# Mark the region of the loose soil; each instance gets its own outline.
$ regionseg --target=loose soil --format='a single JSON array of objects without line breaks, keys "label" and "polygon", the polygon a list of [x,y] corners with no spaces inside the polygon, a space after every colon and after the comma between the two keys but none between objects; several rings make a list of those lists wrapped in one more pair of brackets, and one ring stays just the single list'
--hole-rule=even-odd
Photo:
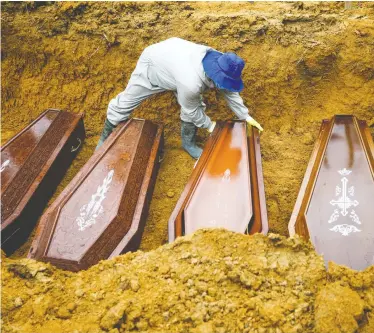
[{"label": "loose soil", "polygon": [[[367,121],[374,135],[374,4],[353,2],[353,9],[345,10],[343,2],[316,3],[256,2],[227,3],[165,2],[143,3],[121,2],[34,2],[15,3],[1,2],[2,100],[1,139],[3,144],[47,108],[58,108],[85,114],[86,142],[51,201],[57,196],[92,155],[101,132],[109,100],[124,89],[139,56],[147,45],[175,36],[211,46],[221,51],[234,51],[246,61],[244,76],[245,89],[241,94],[253,117],[264,126],[261,144],[267,206],[271,231],[286,236],[288,222],[322,119],[338,114],[352,114]],[[134,113],[134,117],[149,119],[165,125],[165,157],[159,173],[140,250],[151,252],[129,254],[100,264],[85,272],[74,274],[61,271],[47,265],[24,259],[32,238],[9,259],[3,260],[3,329],[7,332],[90,332],[108,331],[211,332],[357,332],[374,333],[373,266],[361,274],[332,264],[326,273],[320,258],[305,244],[273,235],[270,239],[259,235],[249,237],[219,230],[202,232],[173,244],[159,247],[167,242],[167,221],[190,175],[194,162],[180,147],[179,107],[172,93],[165,93],[148,99]],[[213,92],[205,94],[208,115],[214,120],[232,119],[233,115],[227,108],[222,97]],[[199,130],[198,144],[203,145],[207,137],[206,131]],[[283,257],[287,258],[287,268],[282,268]]]},{"label": "loose soil", "polygon": [[58,270],[51,265],[27,259],[5,259],[2,267],[3,293],[3,330],[10,333],[31,332],[45,333],[58,332],[109,332],[113,333],[134,331],[147,332],[166,332],[223,333],[229,332],[284,333],[335,333],[373,332],[374,288],[374,265],[363,272],[357,272],[331,263],[327,273],[322,258],[315,253],[312,247],[299,239],[271,234],[267,237],[259,234],[250,237],[219,229],[205,229],[149,252],[130,253],[102,262],[86,271],[75,273]]}]

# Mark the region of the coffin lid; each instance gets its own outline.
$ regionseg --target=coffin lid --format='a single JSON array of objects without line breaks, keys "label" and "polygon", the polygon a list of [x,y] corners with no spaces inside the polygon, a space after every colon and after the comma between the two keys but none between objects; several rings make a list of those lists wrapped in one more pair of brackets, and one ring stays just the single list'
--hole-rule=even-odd
[{"label": "coffin lid", "polygon": [[297,233],[311,240],[317,252],[323,255],[326,262],[331,261],[356,269],[362,269],[374,264],[374,182],[373,141],[365,121],[358,120],[354,115],[336,115],[330,120],[324,120],[321,126],[320,133],[313,151],[289,225],[290,236]]}]

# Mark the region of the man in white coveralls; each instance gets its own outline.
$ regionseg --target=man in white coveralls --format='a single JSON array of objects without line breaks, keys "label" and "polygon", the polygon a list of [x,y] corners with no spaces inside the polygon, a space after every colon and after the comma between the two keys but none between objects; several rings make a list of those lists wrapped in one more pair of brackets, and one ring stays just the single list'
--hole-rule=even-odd
[{"label": "man in white coveralls", "polygon": [[195,138],[198,126],[212,132],[216,123],[209,118],[205,113],[206,106],[203,101],[202,94],[206,89],[217,88],[223,93],[228,105],[238,118],[247,122],[262,131],[261,125],[249,115],[248,110],[239,94],[243,89],[244,85],[241,76],[245,62],[234,53],[221,53],[207,46],[193,43],[179,38],[170,38],[170,39],[148,46],[141,55],[127,85],[126,89],[109,102],[107,116],[102,134],[97,146],[99,147],[119,123],[127,120],[136,107],[143,101],[154,94],[169,91],[173,91],[181,108],[180,116],[181,120],[181,130],[182,146],[193,158],[198,159],[203,151],[196,145]]}]

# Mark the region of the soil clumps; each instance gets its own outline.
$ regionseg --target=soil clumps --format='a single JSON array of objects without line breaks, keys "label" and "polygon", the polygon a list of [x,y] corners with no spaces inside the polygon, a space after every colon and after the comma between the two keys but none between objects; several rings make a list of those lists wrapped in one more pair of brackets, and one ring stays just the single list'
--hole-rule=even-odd
[{"label": "soil clumps", "polygon": [[287,238],[275,234],[247,236],[220,229],[205,229],[149,252],[130,253],[102,262],[86,271],[75,273],[59,270],[49,264],[39,263],[29,259],[14,260],[3,259],[2,271],[3,291],[3,332],[67,332],[109,332],[113,333],[134,331],[147,332],[197,332],[206,333],[245,332],[268,333],[347,332],[367,332],[366,327],[373,325],[374,295],[374,265],[361,273],[332,264],[327,272],[322,259],[317,255],[310,245],[297,238]]}]

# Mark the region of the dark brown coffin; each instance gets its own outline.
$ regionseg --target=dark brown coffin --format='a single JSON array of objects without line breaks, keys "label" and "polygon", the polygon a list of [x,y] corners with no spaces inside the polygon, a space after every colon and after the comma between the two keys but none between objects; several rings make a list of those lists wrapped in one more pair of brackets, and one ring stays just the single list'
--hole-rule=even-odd
[{"label": "dark brown coffin", "polygon": [[15,250],[25,241],[32,230],[46,205],[77,153],[85,137],[83,116],[59,110],[49,109],[44,112],[34,121],[8,142],[1,149],[1,247],[8,255]]},{"label": "dark brown coffin", "polygon": [[336,115],[330,120],[324,120],[307,169],[289,225],[289,232],[291,236],[296,233],[311,241],[317,252],[323,255],[326,263],[332,261],[359,270],[374,264],[374,163],[373,159],[374,147],[372,138],[365,121],[360,121],[356,117],[348,115]]},{"label": "dark brown coffin", "polygon": [[258,130],[252,127],[248,129],[245,122],[237,121],[218,122],[212,134],[209,138],[186,186],[169,220],[169,242],[173,241],[176,237],[189,234],[200,228],[221,227],[237,232],[253,234],[259,232],[266,234],[268,230],[268,226],[264,186],[262,172],[260,145]]},{"label": "dark brown coffin", "polygon": [[36,235],[29,253],[29,257],[49,262],[61,268],[74,271],[85,269],[101,261],[128,251],[136,250],[139,246],[145,223],[159,165],[159,158],[163,145],[163,128],[146,120],[132,119],[118,127],[95,153],[42,217]]}]

